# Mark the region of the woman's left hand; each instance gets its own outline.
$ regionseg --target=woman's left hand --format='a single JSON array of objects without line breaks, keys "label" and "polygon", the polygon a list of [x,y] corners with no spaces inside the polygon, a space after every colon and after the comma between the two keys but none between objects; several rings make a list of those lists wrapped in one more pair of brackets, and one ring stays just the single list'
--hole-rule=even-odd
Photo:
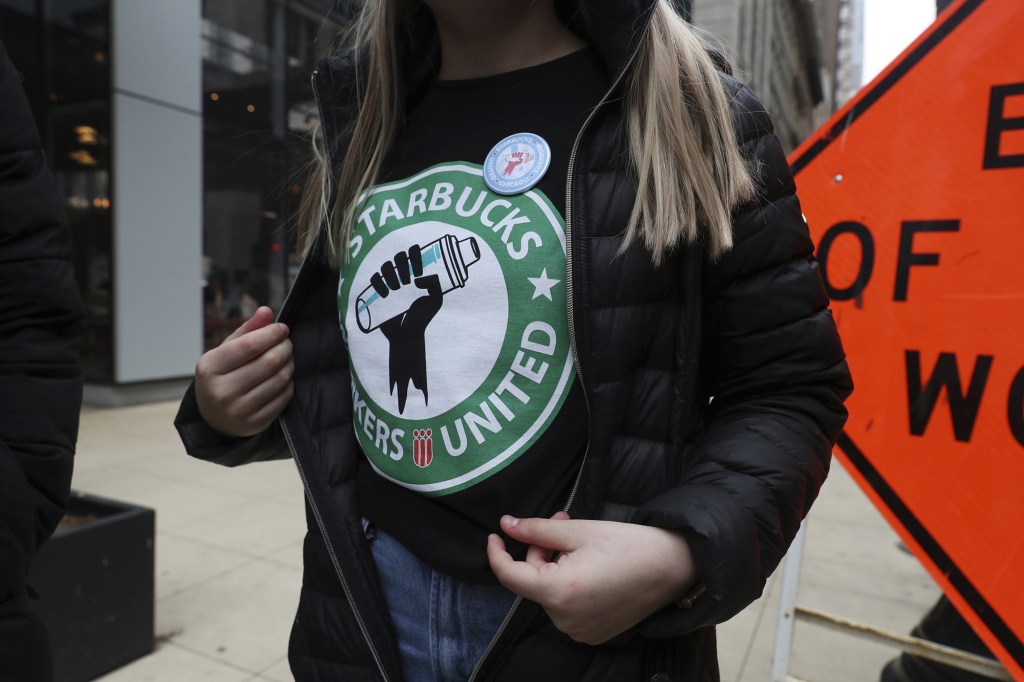
[{"label": "woman's left hand", "polygon": [[[572,520],[562,511],[550,519],[502,517],[500,527],[513,539],[529,546],[525,560],[517,561],[507,552],[503,540],[493,533],[488,539],[487,552],[492,571],[506,588],[541,605],[559,630],[577,641],[593,645],[602,643],[632,627],[654,612],[680,598],[698,579],[696,566],[687,543],[680,533],[643,525],[604,521]],[[550,561],[555,551],[560,553],[555,562]]]}]

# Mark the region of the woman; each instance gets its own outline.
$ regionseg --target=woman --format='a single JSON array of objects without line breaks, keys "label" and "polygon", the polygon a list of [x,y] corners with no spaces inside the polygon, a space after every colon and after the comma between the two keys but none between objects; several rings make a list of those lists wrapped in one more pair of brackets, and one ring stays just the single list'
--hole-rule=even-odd
[{"label": "woman", "polygon": [[176,423],[191,455],[229,465],[293,455],[308,494],[304,584],[288,655],[297,680],[334,680],[718,680],[713,628],[755,599],[794,535],[827,471],[832,443],[844,421],[849,378],[785,159],[759,101],[726,74],[664,0],[492,0],[428,0],[416,5],[394,1],[367,4],[351,50],[321,63],[313,81],[321,112],[320,167],[305,223],[319,226],[277,323],[263,307],[220,347],[204,355]]}]

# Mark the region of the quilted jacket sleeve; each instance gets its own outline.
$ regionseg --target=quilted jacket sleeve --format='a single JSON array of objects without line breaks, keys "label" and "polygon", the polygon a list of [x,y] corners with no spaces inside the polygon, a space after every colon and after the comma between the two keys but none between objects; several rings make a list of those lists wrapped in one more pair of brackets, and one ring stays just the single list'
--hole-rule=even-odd
[{"label": "quilted jacket sleeve", "polygon": [[82,391],[77,350],[84,314],[71,263],[71,237],[60,198],[46,166],[42,147],[17,73],[0,43],[0,602],[24,585],[35,550],[50,536],[65,512],[69,492]]},{"label": "quilted jacket sleeve", "polygon": [[843,404],[853,387],[834,323],[786,158],[761,103],[745,88],[738,88],[733,102],[738,134],[744,155],[757,162],[757,197],[734,213],[734,247],[716,263],[706,263],[703,279],[703,324],[701,374],[711,396],[703,437],[692,448],[681,484],[639,509],[637,522],[681,530],[689,542],[707,591],[690,611],[666,610],[643,624],[647,636],[669,636],[729,619],[760,595],[767,579],[784,555],[828,472],[832,446],[848,416]]},{"label": "quilted jacket sleeve", "polygon": [[217,431],[204,420],[199,410],[195,395],[195,385],[193,381],[182,401],[174,423],[188,454],[194,457],[226,466],[236,466],[257,461],[263,461],[289,458],[290,454],[277,421],[262,433],[246,438],[238,438],[224,435]]}]

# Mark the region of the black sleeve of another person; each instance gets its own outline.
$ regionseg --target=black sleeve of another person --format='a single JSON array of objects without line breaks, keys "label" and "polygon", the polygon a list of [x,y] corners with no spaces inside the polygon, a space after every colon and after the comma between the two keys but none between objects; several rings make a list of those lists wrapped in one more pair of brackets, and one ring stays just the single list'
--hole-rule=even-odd
[{"label": "black sleeve of another person", "polygon": [[51,534],[65,512],[69,493],[82,390],[77,347],[82,332],[84,312],[71,264],[71,239],[63,206],[46,164],[39,136],[17,73],[0,42],[0,679],[11,657],[29,658],[33,652],[13,650],[26,640],[21,629],[29,627],[18,607],[23,601],[31,557]]}]

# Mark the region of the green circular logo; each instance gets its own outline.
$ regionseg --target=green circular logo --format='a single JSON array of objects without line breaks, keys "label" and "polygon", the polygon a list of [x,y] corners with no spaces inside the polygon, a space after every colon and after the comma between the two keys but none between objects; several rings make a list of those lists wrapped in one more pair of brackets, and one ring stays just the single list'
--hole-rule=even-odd
[{"label": "green circular logo", "polygon": [[486,188],[479,164],[453,163],[434,166],[404,180],[379,186],[367,193],[350,245],[351,260],[342,269],[338,292],[339,316],[349,349],[356,435],[373,468],[392,481],[425,494],[441,495],[468,488],[501,470],[530,448],[552,421],[568,393],[574,370],[567,325],[564,221],[545,196],[536,190],[513,196],[501,196]]}]

